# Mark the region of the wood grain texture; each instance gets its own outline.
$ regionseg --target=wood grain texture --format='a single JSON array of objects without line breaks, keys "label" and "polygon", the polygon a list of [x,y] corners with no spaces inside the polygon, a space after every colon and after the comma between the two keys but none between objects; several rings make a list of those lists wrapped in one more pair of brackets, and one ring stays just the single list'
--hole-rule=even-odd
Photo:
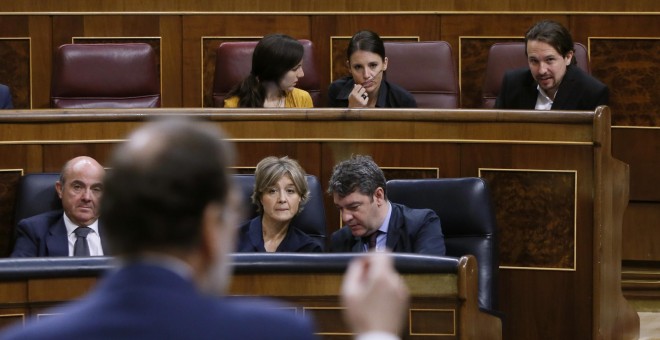
[{"label": "wood grain texture", "polygon": [[571,172],[504,170],[483,170],[480,175],[486,179],[490,187],[494,201],[500,239],[500,266],[575,270],[575,239],[576,235],[575,214],[576,174]]},{"label": "wood grain texture", "polygon": [[643,129],[635,128],[612,128],[612,152],[614,157],[626,163],[630,166],[630,197],[631,201],[643,201],[660,203],[660,192],[658,189],[660,186],[660,128]]},{"label": "wood grain texture", "polygon": [[592,69],[592,74],[608,86],[610,90],[610,105],[614,113],[612,125],[631,126],[655,126],[660,127],[660,95],[660,84],[655,80],[660,72],[660,38],[652,39],[604,39],[590,39],[590,53]]},{"label": "wood grain texture", "polygon": [[652,0],[641,0],[633,2],[621,0],[615,0],[607,2],[595,2],[587,0],[571,1],[566,0],[545,2],[531,2],[523,0],[499,0],[495,1],[477,0],[466,2],[419,0],[384,0],[375,2],[367,0],[344,1],[330,0],[302,1],[236,0],[226,0],[221,2],[209,0],[185,1],[170,1],[148,0],[141,1],[121,0],[97,0],[93,1],[81,0],[70,0],[65,3],[55,0],[32,1],[28,0],[18,0],[7,4],[2,10],[8,12],[29,12],[33,11],[48,12],[87,11],[95,12],[100,10],[122,12],[143,11],[156,12],[188,11],[257,12],[271,11],[284,12],[354,12],[358,13],[379,12],[416,11],[512,11],[516,12],[529,11],[556,11],[560,12],[583,11],[590,11],[658,12],[657,3]]},{"label": "wood grain texture", "polygon": [[31,109],[31,91],[30,42],[29,38],[0,38],[0,59],[3,65],[0,69],[0,83],[8,86],[11,90],[13,106],[17,109]]},{"label": "wood grain texture", "polygon": [[625,212],[623,226],[622,251],[622,258],[626,260],[647,261],[660,262],[660,245],[657,241],[658,229],[660,226],[660,203],[656,202],[630,202]]}]

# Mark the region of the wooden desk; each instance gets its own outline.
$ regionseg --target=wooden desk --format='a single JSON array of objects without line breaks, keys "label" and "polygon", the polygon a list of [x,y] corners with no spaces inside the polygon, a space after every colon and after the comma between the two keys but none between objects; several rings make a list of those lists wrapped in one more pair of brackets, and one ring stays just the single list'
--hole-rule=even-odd
[{"label": "wooden desk", "polygon": [[[104,163],[114,145],[124,139],[128,132],[152,117],[181,114],[206,120],[223,127],[238,149],[237,171],[249,173],[261,158],[271,155],[287,155],[298,160],[305,169],[325,183],[334,164],[352,154],[369,154],[384,170],[388,179],[481,176],[489,182],[495,203],[500,241],[500,309],[506,316],[503,329],[505,339],[580,339],[635,338],[639,328],[638,316],[621,295],[621,224],[628,195],[628,166],[611,157],[610,110],[602,106],[594,112],[555,112],[476,110],[434,110],[412,109],[391,110],[299,109],[276,110],[216,109],[161,109],[128,111],[100,110],[61,111],[53,110],[11,111],[0,114],[0,171],[0,239],[5,241],[1,248],[7,251],[16,184],[22,172],[58,171],[67,158],[87,153]],[[325,199],[329,233],[339,228],[339,217],[330,199]]]},{"label": "wooden desk", "polygon": [[[403,338],[410,339],[431,337],[441,339],[501,339],[501,321],[496,317],[479,311],[477,304],[477,271],[475,258],[470,256],[459,259],[396,254],[395,261],[411,292],[411,302]],[[291,303],[290,312],[313,317],[317,325],[318,334],[328,339],[335,338],[350,339],[353,335],[343,321],[338,296],[345,267],[353,254],[234,254],[235,273],[230,290],[232,296],[262,296],[275,297]],[[46,309],[62,302],[75,299],[92,287],[98,276],[112,266],[109,258],[55,258],[51,259],[0,259],[0,326],[23,321],[29,316],[44,317],[51,315]]]}]

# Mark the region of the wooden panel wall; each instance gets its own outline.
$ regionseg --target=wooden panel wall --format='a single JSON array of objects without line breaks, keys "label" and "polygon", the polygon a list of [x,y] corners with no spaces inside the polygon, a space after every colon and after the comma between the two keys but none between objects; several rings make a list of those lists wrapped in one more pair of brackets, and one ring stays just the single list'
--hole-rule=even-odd
[{"label": "wooden panel wall", "polygon": [[335,72],[345,72],[336,57],[344,54],[345,40],[336,38],[350,36],[359,29],[371,29],[390,39],[422,40],[445,40],[452,45],[461,87],[461,107],[474,108],[479,106],[488,48],[494,42],[520,39],[528,27],[538,20],[549,18],[563,23],[572,31],[575,39],[589,48],[592,73],[605,82],[612,91],[613,125],[638,126],[660,126],[659,101],[660,84],[653,81],[653,75],[660,71],[660,13],[615,13],[611,14],[522,12],[518,13],[423,12],[429,7],[421,7],[417,13],[384,12],[324,13],[318,12],[302,13],[164,13],[152,12],[140,13],[66,12],[53,14],[27,13],[17,15],[6,12],[0,14],[0,51],[4,61],[0,68],[0,81],[11,86],[17,108],[49,108],[49,102],[52,55],[59,45],[70,43],[132,41],[142,41],[152,44],[158,52],[161,69],[163,107],[208,107],[214,73],[215,47],[222,41],[242,39],[253,40],[270,32],[281,32],[313,41],[316,64],[324,93]]},{"label": "wooden panel wall", "polygon": [[[87,1],[41,2],[13,1],[0,16],[0,82],[12,87],[16,108],[49,108],[52,54],[63,43],[141,41],[149,43],[157,49],[160,68],[163,107],[210,107],[215,64],[215,47],[222,41],[247,39],[252,40],[271,32],[282,32],[314,42],[315,61],[324,93],[332,78],[346,72],[341,64],[346,38],[361,28],[373,29],[389,39],[423,40],[446,40],[452,45],[461,88],[461,107],[478,108],[481,101],[481,89],[488,49],[493,42],[518,40],[530,25],[539,20],[549,18],[560,21],[572,31],[575,39],[589,47],[592,73],[610,86],[614,128],[613,137],[614,155],[631,165],[631,209],[627,215],[624,230],[624,259],[660,261],[660,251],[636,239],[656,239],[659,222],[653,216],[660,214],[659,176],[660,142],[660,84],[654,75],[660,73],[660,14],[651,2],[610,3],[606,9],[590,3],[565,3],[560,5],[569,10],[562,13],[552,12],[556,3],[527,2],[516,7],[513,2],[476,2],[443,9],[437,3],[384,1],[376,14],[374,2],[336,2],[330,11],[330,3],[322,1],[305,2],[298,12],[287,11],[292,3],[281,1],[270,4],[263,1],[245,2],[182,2],[175,5],[152,1],[124,2]],[[607,13],[577,12],[588,9]],[[477,7],[487,12],[474,13]],[[416,12],[397,12],[403,9]]]},{"label": "wooden panel wall", "polygon": [[80,11],[147,12],[296,12],[355,12],[359,13],[370,12],[437,11],[467,11],[512,12],[529,11],[547,12],[551,11],[564,12],[659,12],[656,0],[639,0],[635,1],[615,0],[604,2],[596,2],[589,0],[530,1],[526,0],[483,0],[461,1],[397,0],[355,0],[351,1],[323,0],[308,1],[300,0],[271,1],[267,0],[199,0],[195,1],[179,0],[175,1],[145,0],[141,1],[123,0],[17,0],[5,4],[2,11],[11,12],[76,12]]}]

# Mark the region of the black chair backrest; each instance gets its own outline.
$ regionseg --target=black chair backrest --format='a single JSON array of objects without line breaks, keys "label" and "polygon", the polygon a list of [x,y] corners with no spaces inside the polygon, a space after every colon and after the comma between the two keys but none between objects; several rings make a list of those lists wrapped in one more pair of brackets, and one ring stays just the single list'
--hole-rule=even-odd
[{"label": "black chair backrest", "polygon": [[55,185],[59,178],[59,173],[33,173],[24,175],[19,182],[17,190],[17,198],[14,213],[14,225],[18,224],[22,219],[50,211],[55,210],[62,209],[61,201],[56,192]]},{"label": "black chair backrest", "polygon": [[434,210],[440,218],[447,251],[446,256],[458,257],[469,254],[474,255],[478,261],[479,293],[479,307],[488,311],[497,311],[498,301],[498,271],[499,267],[497,229],[489,191],[484,180],[480,178],[448,178],[438,179],[389,180],[385,189],[389,200],[414,208],[426,208]]},{"label": "black chair backrest", "polygon": [[[310,193],[310,197],[301,213],[294,217],[291,224],[295,226],[317,241],[325,250],[326,225],[324,204],[323,201],[323,191],[320,183],[316,177],[312,175],[305,175]],[[255,181],[254,175],[248,174],[239,174],[234,176],[243,193],[246,210],[246,221],[258,216],[256,205],[252,204],[251,197],[254,189]]]}]

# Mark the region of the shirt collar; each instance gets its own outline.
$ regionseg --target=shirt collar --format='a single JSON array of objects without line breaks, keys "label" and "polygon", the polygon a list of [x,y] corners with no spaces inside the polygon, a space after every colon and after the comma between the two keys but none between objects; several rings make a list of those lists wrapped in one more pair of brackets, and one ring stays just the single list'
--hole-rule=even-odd
[{"label": "shirt collar", "polygon": [[[537,85],[537,89],[538,93],[535,109],[540,110],[550,110],[554,102],[540,86],[541,85]],[[555,96],[556,98],[556,93]]]},{"label": "shirt collar", "polygon": [[382,232],[380,233],[387,234],[389,226],[389,222],[391,218],[392,208],[392,207],[389,201],[387,201],[388,209],[388,211],[382,225],[380,226],[378,230]]},{"label": "shirt collar", "polygon": [[[63,213],[63,217],[65,226],[67,231],[67,235],[69,235],[69,236],[75,232],[73,231],[79,227],[79,226],[74,223],[67,215],[66,213]],[[88,227],[93,230],[94,233],[98,234],[98,219],[96,219],[93,223],[87,226]]]}]

